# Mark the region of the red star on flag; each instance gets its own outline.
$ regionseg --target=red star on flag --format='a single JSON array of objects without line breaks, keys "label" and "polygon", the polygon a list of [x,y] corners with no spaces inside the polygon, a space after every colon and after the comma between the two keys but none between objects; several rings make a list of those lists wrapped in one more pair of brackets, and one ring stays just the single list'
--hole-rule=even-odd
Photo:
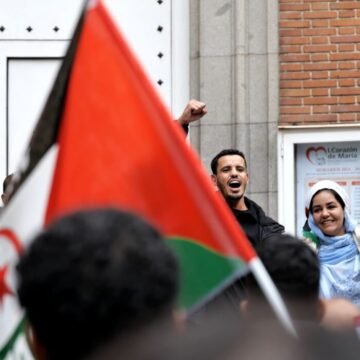
[{"label": "red star on flag", "polygon": [[1,268],[0,269],[0,304],[2,304],[3,300],[6,295],[14,295],[14,294],[7,284],[5,280],[6,275],[8,268],[6,265],[5,267]]}]

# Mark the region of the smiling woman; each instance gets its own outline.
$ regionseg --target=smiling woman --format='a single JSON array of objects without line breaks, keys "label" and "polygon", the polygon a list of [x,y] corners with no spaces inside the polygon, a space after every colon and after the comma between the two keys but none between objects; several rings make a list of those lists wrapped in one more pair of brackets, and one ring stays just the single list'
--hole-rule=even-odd
[{"label": "smiling woman", "polygon": [[324,234],[328,236],[339,236],[345,234],[344,217],[345,213],[344,211],[345,205],[340,196],[333,190],[329,189],[330,190],[321,190],[314,195],[312,199],[310,207],[313,218],[315,223]]},{"label": "smiling woman", "polygon": [[348,299],[360,307],[360,258],[357,239],[355,232],[357,225],[354,219],[350,216],[349,199],[347,194],[341,186],[332,181],[326,180],[322,180],[313,185],[308,194],[306,201],[306,213],[308,220],[309,231],[304,232],[304,237],[309,238],[317,244],[319,259],[321,268],[320,291],[320,296],[324,298],[332,298],[339,297]]}]

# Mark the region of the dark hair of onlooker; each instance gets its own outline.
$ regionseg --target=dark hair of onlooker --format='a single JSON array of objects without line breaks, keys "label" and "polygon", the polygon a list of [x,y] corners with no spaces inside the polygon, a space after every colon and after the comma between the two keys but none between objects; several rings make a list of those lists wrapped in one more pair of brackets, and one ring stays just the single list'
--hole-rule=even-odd
[{"label": "dark hair of onlooker", "polygon": [[334,196],[335,198],[340,204],[343,210],[345,208],[345,204],[343,200],[339,194],[335,191],[332,189],[321,189],[315,193],[312,197],[311,201],[310,202],[310,206],[309,208],[311,213],[312,213],[313,201],[314,197],[321,192],[326,190],[327,191],[331,192]]},{"label": "dark hair of onlooker", "polygon": [[168,248],[159,232],[146,222],[135,215],[111,209],[99,209],[74,213],[64,217],[55,222],[37,236],[18,264],[19,284],[18,292],[21,305],[25,308],[26,315],[41,345],[45,348],[51,359],[80,359],[97,347],[115,336],[128,333],[161,318],[171,317],[178,286],[178,267],[174,256]]},{"label": "dark hair of onlooker", "polygon": [[[282,296],[289,309],[290,313],[295,319],[301,317],[305,320],[319,320],[319,302],[318,295],[319,291],[320,271],[318,259],[316,253],[307,245],[302,241],[287,234],[277,234],[271,236],[261,243],[257,251],[258,255]],[[252,275],[246,279],[246,288],[250,294],[260,295],[262,293]]]},{"label": "dark hair of onlooker", "polygon": [[231,155],[237,155],[243,158],[244,160],[245,166],[247,169],[247,162],[245,156],[243,152],[236,149],[225,149],[221,151],[212,159],[211,164],[211,169],[213,174],[216,175],[217,173],[218,160],[222,157],[224,156]]}]

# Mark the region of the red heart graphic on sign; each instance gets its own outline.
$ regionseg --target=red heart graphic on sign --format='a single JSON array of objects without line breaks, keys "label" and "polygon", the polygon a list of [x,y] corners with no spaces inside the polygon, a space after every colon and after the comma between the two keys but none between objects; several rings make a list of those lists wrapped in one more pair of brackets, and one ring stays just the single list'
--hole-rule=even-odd
[{"label": "red heart graphic on sign", "polygon": [[319,161],[315,161],[321,159],[322,157],[321,165],[325,159],[326,152],[326,148],[322,146],[318,147],[311,147],[306,150],[306,157],[308,160],[310,162],[317,165],[320,165]]}]

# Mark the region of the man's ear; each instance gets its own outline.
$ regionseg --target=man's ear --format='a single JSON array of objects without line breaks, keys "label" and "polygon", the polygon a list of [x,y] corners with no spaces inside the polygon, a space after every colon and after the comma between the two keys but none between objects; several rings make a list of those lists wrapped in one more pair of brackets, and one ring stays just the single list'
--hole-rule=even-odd
[{"label": "man's ear", "polygon": [[26,325],[25,330],[26,339],[30,349],[33,356],[36,360],[47,360],[48,356],[46,350],[40,343],[31,325]]},{"label": "man's ear", "polygon": [[215,174],[211,174],[211,179],[214,185],[217,187],[217,178]]}]

